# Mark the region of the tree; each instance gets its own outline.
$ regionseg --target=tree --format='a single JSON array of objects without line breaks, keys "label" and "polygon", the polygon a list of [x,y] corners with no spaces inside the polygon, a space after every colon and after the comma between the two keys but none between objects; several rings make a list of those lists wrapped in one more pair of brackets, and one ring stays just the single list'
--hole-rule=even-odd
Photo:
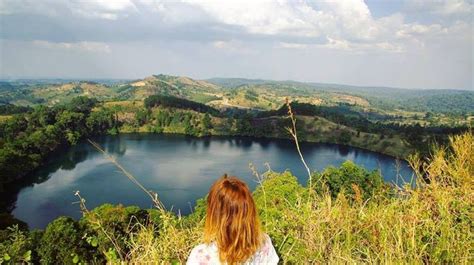
[{"label": "tree", "polygon": [[349,132],[345,130],[341,132],[339,136],[338,141],[343,144],[348,144],[351,140],[352,137],[350,132]]},{"label": "tree", "polygon": [[202,121],[203,134],[206,135],[210,134],[209,133],[209,130],[212,129],[212,123],[210,115],[207,113],[206,113]]},{"label": "tree", "polygon": [[238,134],[243,135],[251,135],[252,133],[251,116],[247,115],[243,115],[245,116],[237,120],[236,125],[236,127]]},{"label": "tree", "polygon": [[82,132],[84,130],[83,125],[85,125],[84,120],[84,116],[86,116],[82,113],[74,112],[67,110],[61,112],[57,115],[56,120],[57,120],[56,125],[63,130],[69,129],[70,130],[78,130]]},{"label": "tree", "polygon": [[86,125],[88,130],[90,134],[98,134],[103,133],[112,128],[116,126],[115,124],[115,120],[114,113],[111,111],[106,109],[102,109],[99,111],[95,111],[90,114],[87,118],[86,121]]},{"label": "tree", "polygon": [[352,161],[348,160],[343,163],[339,168],[331,167],[326,168],[322,173],[318,174],[317,178],[321,179],[319,186],[315,186],[315,189],[320,192],[324,190],[324,185],[328,188],[331,194],[334,199],[343,190],[353,198],[354,198],[359,191],[361,198],[365,200],[381,189],[384,185],[382,177],[378,171],[369,172],[364,168],[356,165]]},{"label": "tree", "polygon": [[163,107],[169,107],[183,109],[188,109],[204,113],[209,113],[213,115],[218,115],[219,111],[216,109],[201,103],[196,102],[176,97],[172,96],[164,95],[153,95],[148,97],[144,100],[144,104],[147,109],[160,106]]},{"label": "tree", "polygon": [[138,127],[143,125],[148,121],[149,111],[145,109],[139,109],[135,114],[135,126]]},{"label": "tree", "polygon": [[66,109],[70,110],[71,111],[85,113],[85,114],[89,114],[94,106],[97,104],[97,100],[92,98],[89,98],[85,96],[80,96],[72,99],[70,103],[68,103]]}]

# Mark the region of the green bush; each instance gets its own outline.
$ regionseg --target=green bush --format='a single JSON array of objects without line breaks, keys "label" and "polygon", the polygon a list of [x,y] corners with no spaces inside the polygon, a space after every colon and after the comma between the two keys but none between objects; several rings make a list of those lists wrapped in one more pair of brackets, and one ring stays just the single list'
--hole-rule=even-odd
[{"label": "green bush", "polygon": [[339,168],[333,167],[328,167],[321,173],[316,173],[313,178],[317,181],[314,185],[314,189],[319,193],[323,193],[324,189],[328,189],[333,198],[336,198],[339,193],[343,191],[352,199],[365,200],[373,196],[374,193],[382,190],[385,185],[382,177],[377,170],[370,172],[363,168],[348,160],[343,163]]},{"label": "green bush", "polygon": [[128,252],[128,245],[127,241],[129,237],[128,235],[138,229],[140,225],[152,224],[157,228],[159,228],[159,216],[154,209],[147,210],[141,209],[136,206],[131,206],[125,207],[121,205],[104,204],[83,215],[84,216],[79,222],[84,231],[87,235],[86,240],[92,247],[97,248],[96,251],[102,254],[107,255],[106,253],[110,252],[109,249],[114,249],[117,253],[115,254],[124,254]]},{"label": "green bush", "polygon": [[258,186],[253,195],[255,201],[259,209],[259,213],[264,230],[268,233],[272,240],[279,256],[286,252],[293,250],[292,254],[293,258],[286,260],[291,263],[297,263],[301,261],[296,258],[299,254],[299,250],[303,249],[301,242],[297,241],[299,228],[303,225],[300,220],[296,220],[295,217],[301,215],[304,208],[300,207],[307,199],[307,190],[299,184],[297,179],[289,172],[280,173],[270,172],[264,175],[265,180]]},{"label": "green bush", "polygon": [[4,230],[0,230],[0,264],[7,263],[15,264],[18,263],[28,262],[32,261],[32,249],[34,246],[31,239],[28,236],[28,232],[23,231],[19,229],[17,225],[15,225]]},{"label": "green bush", "polygon": [[40,262],[43,264],[71,264],[93,260],[89,252],[92,249],[87,246],[85,241],[82,239],[83,233],[78,223],[71,218],[67,217],[59,217],[49,224],[48,224],[42,237],[38,249],[38,253],[40,257]]}]

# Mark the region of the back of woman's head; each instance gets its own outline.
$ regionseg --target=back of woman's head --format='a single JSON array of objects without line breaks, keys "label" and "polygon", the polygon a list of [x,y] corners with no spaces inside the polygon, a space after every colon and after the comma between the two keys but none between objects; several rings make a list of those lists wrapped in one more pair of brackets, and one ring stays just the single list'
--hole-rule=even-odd
[{"label": "back of woman's head", "polygon": [[216,242],[219,252],[219,257],[222,262],[226,262],[230,264],[244,262],[250,258],[259,248],[262,242],[262,235],[256,208],[251,194],[246,184],[235,177],[228,177],[225,175],[212,185],[207,198],[207,209],[204,236],[206,243]]}]

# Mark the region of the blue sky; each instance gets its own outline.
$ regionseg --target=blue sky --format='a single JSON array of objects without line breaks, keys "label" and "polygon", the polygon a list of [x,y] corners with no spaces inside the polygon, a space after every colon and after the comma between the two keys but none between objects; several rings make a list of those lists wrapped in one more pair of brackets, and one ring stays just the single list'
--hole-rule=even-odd
[{"label": "blue sky", "polygon": [[377,0],[311,1],[219,1],[104,0],[0,0],[0,78],[38,77],[87,78],[139,78],[160,73],[189,76],[200,79],[215,77],[237,77],[336,83],[359,85],[404,87],[409,88],[438,88],[473,89],[473,0],[441,0],[381,1]]}]

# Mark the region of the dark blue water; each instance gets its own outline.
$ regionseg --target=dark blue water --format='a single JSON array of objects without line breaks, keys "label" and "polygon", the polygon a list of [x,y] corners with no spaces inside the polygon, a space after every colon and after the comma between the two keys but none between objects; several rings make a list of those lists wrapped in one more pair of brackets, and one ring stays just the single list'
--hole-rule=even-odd
[{"label": "dark blue water", "polygon": [[[148,189],[157,192],[165,206],[183,214],[189,213],[197,198],[204,197],[210,186],[217,178],[226,173],[243,178],[253,190],[257,184],[249,168],[249,163],[253,163],[261,173],[266,170],[264,163],[268,162],[274,171],[290,170],[303,185],[307,182],[307,176],[292,141],[284,140],[227,137],[195,138],[178,135],[139,134],[125,134],[116,136],[106,136],[94,139],[111,154]],[[75,191],[79,190],[90,208],[106,203],[129,205],[136,205],[144,208],[153,207],[149,197],[125,176],[107,159],[87,142],[83,142],[52,158],[49,164],[41,169],[32,176],[35,183],[21,189],[18,194],[13,212],[14,216],[28,223],[31,228],[44,228],[49,222],[62,215],[72,216],[77,218],[81,216],[78,205],[72,203],[78,200],[74,195]],[[306,160],[311,169],[320,171],[329,165],[338,166],[346,160],[350,160],[369,169],[379,169],[387,182],[400,182],[399,174],[409,181],[412,171],[405,162],[399,162],[399,173],[397,174],[396,160],[389,156],[356,148],[329,144],[320,144],[304,143],[302,149]]]}]

